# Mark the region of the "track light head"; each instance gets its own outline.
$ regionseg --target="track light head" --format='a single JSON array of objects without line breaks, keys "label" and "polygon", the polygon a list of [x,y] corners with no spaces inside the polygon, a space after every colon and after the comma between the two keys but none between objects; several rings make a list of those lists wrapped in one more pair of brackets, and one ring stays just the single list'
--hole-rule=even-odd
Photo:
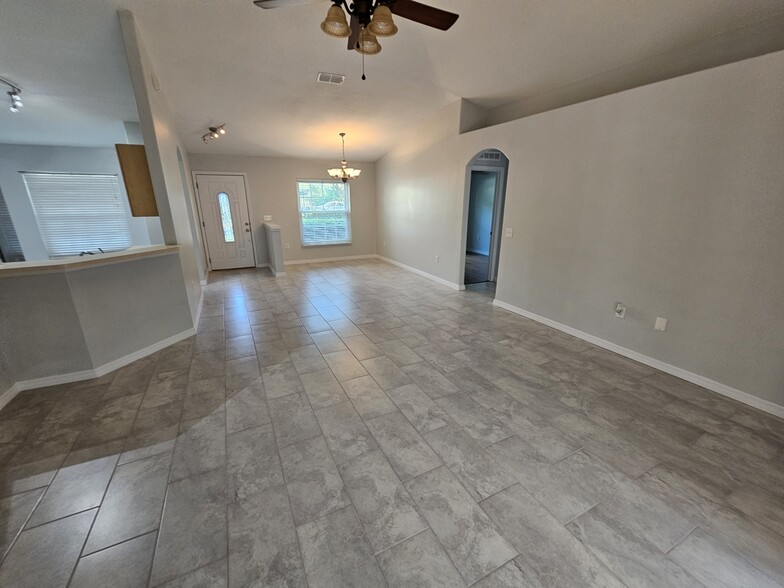
[{"label": "track light head", "polygon": [[15,86],[11,86],[11,90],[7,92],[10,98],[11,102],[10,109],[12,113],[18,113],[21,108],[23,107],[23,103],[21,97],[21,89]]}]

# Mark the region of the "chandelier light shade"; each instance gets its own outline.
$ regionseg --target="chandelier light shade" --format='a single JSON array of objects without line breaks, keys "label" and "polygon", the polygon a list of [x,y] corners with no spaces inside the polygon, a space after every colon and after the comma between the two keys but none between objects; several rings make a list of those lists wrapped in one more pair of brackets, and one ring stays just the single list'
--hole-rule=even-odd
[{"label": "chandelier light shade", "polygon": [[377,55],[382,49],[381,45],[379,44],[375,34],[374,34],[367,28],[362,28],[357,42],[356,51],[364,55]]},{"label": "chandelier light shade", "polygon": [[329,8],[327,16],[321,25],[322,31],[331,37],[345,38],[351,36],[351,29],[348,24],[344,10],[339,4],[334,4]]},{"label": "chandelier light shade", "polygon": [[368,25],[367,29],[376,36],[383,37],[393,36],[398,32],[398,28],[393,21],[391,9],[387,5],[381,4],[374,11],[371,23]]},{"label": "chandelier light shade", "polygon": [[328,169],[327,172],[329,176],[337,180],[340,180],[345,183],[360,176],[361,170],[347,167],[347,163],[345,155],[345,132],[341,132],[340,135],[342,143],[342,151],[343,157],[340,168],[336,168]]}]

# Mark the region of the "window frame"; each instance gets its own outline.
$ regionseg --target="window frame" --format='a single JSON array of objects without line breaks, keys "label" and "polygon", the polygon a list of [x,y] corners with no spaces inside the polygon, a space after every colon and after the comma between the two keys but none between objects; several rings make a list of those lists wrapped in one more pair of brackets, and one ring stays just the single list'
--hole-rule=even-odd
[{"label": "window frame", "polygon": [[[132,247],[134,243],[129,220],[123,199],[123,193],[118,174],[109,173],[56,172],[46,171],[19,171],[21,175],[35,218],[40,237],[50,259],[58,259],[78,256],[83,252],[94,252],[98,249],[108,252],[124,251]],[[68,248],[57,242],[56,237],[75,239],[72,235],[57,235],[56,225],[49,224],[58,212],[47,210],[53,200],[51,194],[38,191],[34,179],[44,176],[55,176],[63,178],[101,178],[111,191],[100,195],[108,198],[103,205],[107,208],[98,223],[93,225],[93,229],[110,220],[120,232],[111,236],[116,242],[97,243],[103,235],[84,232],[89,236],[85,238],[85,248]],[[81,206],[72,206],[68,212],[60,212],[65,219],[69,216],[87,218],[85,201],[66,201],[71,204],[78,202]],[[65,198],[79,191],[63,188],[61,197]]]},{"label": "window frame", "polygon": [[[316,179],[300,179],[296,179],[295,187],[300,233],[300,243],[302,247],[314,247],[344,245],[351,245],[353,236],[352,228],[351,199],[349,183],[338,180]],[[333,241],[305,242],[305,236],[303,218],[303,212],[327,212],[334,213],[336,212],[344,214],[346,219],[347,234],[345,240]],[[332,184],[344,186],[345,191],[346,209],[339,211],[303,211],[299,191],[300,184]]]}]

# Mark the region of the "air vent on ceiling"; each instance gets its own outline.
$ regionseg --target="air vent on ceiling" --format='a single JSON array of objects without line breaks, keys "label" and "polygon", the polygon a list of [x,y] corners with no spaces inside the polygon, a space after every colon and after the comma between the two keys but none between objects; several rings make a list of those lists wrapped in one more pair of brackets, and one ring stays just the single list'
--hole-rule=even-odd
[{"label": "air vent on ceiling", "polygon": [[343,84],[346,76],[341,74],[336,74],[323,72],[319,72],[317,76],[317,82],[323,83],[339,85]]},{"label": "air vent on ceiling", "polygon": [[498,152],[484,152],[480,154],[479,159],[488,160],[500,160],[502,155]]}]

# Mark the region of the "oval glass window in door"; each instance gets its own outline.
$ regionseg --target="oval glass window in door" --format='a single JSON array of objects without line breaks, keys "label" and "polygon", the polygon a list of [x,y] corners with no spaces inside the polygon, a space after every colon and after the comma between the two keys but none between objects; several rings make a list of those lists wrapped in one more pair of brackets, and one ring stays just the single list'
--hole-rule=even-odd
[{"label": "oval glass window in door", "polygon": [[232,243],[236,242],[229,198],[225,192],[218,193],[218,202],[221,218],[224,242],[228,243]]}]

